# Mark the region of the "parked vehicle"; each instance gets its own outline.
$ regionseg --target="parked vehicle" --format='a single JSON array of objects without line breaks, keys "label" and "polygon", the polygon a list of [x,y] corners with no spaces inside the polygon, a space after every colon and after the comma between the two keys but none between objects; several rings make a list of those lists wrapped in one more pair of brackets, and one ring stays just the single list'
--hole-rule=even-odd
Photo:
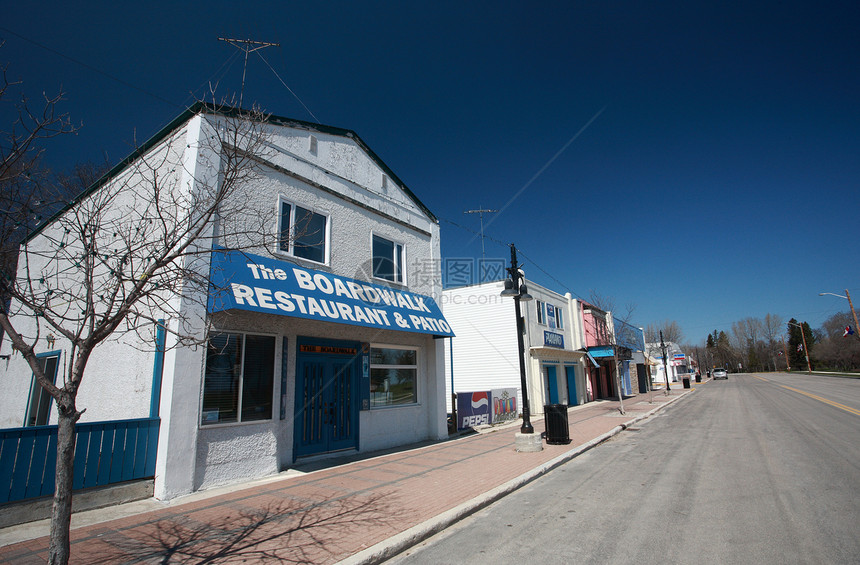
[{"label": "parked vehicle", "polygon": [[715,368],[713,371],[713,378],[714,380],[719,379],[728,379],[728,375],[726,369],[722,368]]}]

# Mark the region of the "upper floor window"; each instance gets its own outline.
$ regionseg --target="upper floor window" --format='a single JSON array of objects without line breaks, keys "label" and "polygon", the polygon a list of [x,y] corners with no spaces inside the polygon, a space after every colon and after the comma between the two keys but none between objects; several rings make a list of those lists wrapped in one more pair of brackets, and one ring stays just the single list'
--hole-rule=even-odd
[{"label": "upper floor window", "polygon": [[404,252],[404,246],[374,234],[372,238],[372,258],[373,276],[393,282],[403,284],[405,283],[403,274]]},{"label": "upper floor window", "polygon": [[562,309],[551,304],[536,300],[537,314],[537,318],[538,324],[549,326],[552,329],[564,329]]},{"label": "upper floor window", "polygon": [[294,256],[319,263],[327,263],[328,251],[328,216],[281,199],[279,203],[279,219],[278,244],[279,250]]},{"label": "upper floor window", "polygon": [[[52,398],[48,392],[39,383],[33,374],[27,410],[27,414],[25,420],[25,426],[42,426],[48,424]],[[50,382],[55,383],[57,373],[59,358],[59,353],[38,355],[37,361],[43,371],[45,376]]]}]

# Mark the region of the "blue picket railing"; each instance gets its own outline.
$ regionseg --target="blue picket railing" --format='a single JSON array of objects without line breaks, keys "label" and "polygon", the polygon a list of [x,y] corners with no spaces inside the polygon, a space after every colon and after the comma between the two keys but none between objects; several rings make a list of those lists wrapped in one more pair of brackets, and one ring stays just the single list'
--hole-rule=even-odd
[{"label": "blue picket railing", "polygon": [[[114,421],[80,423],[76,424],[76,442],[73,490],[154,477],[160,418],[155,417]],[[0,504],[25,499],[51,495],[54,491],[56,457],[57,425],[6,429],[0,430]]]}]

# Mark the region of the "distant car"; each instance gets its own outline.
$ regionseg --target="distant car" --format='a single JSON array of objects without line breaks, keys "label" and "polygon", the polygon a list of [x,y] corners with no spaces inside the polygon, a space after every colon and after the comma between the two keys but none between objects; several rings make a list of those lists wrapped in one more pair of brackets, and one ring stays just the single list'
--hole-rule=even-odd
[{"label": "distant car", "polygon": [[719,379],[728,379],[728,375],[726,370],[722,368],[717,368],[713,370],[713,378],[714,380]]}]

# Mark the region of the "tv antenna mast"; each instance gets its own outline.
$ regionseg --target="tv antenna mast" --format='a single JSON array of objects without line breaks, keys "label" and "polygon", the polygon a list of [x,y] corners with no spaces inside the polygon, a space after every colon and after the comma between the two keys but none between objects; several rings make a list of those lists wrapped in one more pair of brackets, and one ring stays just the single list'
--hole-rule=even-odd
[{"label": "tv antenna mast", "polygon": [[243,70],[242,83],[240,93],[239,107],[242,107],[243,95],[244,91],[247,66],[247,61],[249,53],[271,46],[279,47],[280,43],[261,42],[248,39],[242,39],[220,38],[219,36],[218,40],[226,42],[245,52]]},{"label": "tv antenna mast", "polygon": [[470,210],[464,211],[465,214],[478,214],[480,219],[481,232],[480,230],[482,249],[482,259],[485,259],[484,240],[484,234],[483,215],[486,213],[496,213],[500,210],[490,209],[486,209],[478,208],[480,209]]}]

